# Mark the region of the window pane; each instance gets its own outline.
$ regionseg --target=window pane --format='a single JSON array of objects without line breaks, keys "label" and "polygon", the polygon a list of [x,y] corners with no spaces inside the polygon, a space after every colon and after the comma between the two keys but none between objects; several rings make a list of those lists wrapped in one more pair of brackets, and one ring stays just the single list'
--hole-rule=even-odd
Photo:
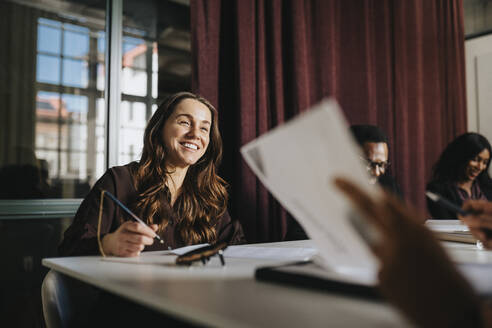
[{"label": "window pane", "polygon": [[38,51],[42,52],[46,52],[56,54],[60,54],[61,33],[60,29],[41,25],[38,25],[38,41],[37,48],[38,46]]},{"label": "window pane", "polygon": [[86,114],[87,112],[88,104],[88,100],[86,96],[73,95],[69,94],[64,94],[62,97],[63,102],[65,105],[69,113],[77,113]]},{"label": "window pane", "polygon": [[146,64],[147,44],[145,40],[132,37],[123,37],[123,44],[122,48],[123,54],[123,67],[133,67],[142,69],[146,69]]},{"label": "window pane", "polygon": [[[188,4],[167,0],[157,2],[149,0],[123,0],[123,7],[125,17],[123,31],[122,52],[122,69],[121,84],[122,100],[120,108],[119,154],[118,163],[123,164],[139,158],[143,147],[142,140],[146,123],[154,112],[159,104],[169,95],[179,91],[191,90],[191,42],[189,8]],[[138,13],[129,8],[140,8]],[[163,11],[167,15],[159,15]]]},{"label": "window pane", "polygon": [[97,79],[96,86],[97,84],[97,89],[102,91],[105,87],[105,65],[103,64],[97,64]]},{"label": "window pane", "polygon": [[36,154],[40,159],[39,154],[44,153],[48,150],[57,148],[57,144],[58,130],[56,126],[56,122],[58,118],[58,114],[60,103],[59,94],[50,92],[38,92],[36,99],[36,138],[35,142],[36,146]]},{"label": "window pane", "polygon": [[143,136],[146,124],[146,107],[144,103],[123,101],[121,105],[120,117],[121,119],[120,140],[119,144],[120,154],[119,156],[123,162],[127,163],[139,159],[143,145]]},{"label": "window pane", "polygon": [[63,54],[66,56],[81,57],[85,57],[88,55],[89,45],[89,35],[87,34],[76,33],[69,31],[64,31],[64,45]]},{"label": "window pane", "polygon": [[88,65],[87,61],[68,59],[63,59],[63,84],[69,86],[80,87],[84,88],[87,87],[88,81]]},{"label": "window pane", "polygon": [[158,74],[156,73],[152,73],[152,96],[153,98],[157,98],[158,94]]},{"label": "window pane", "polygon": [[102,31],[98,33],[97,43],[98,59],[99,60],[101,61],[104,60],[104,55],[106,46],[105,41],[106,43],[105,36],[105,32],[102,32]]},{"label": "window pane", "polygon": [[58,21],[50,19],[44,18],[39,18],[38,21],[39,24],[48,25],[54,27],[61,27],[62,25],[62,23]]},{"label": "window pane", "polygon": [[58,154],[57,150],[59,146],[58,141],[59,132],[58,127],[58,118],[60,114],[60,98],[58,93],[46,92],[38,92],[36,99],[36,128],[35,153],[38,160],[43,160],[45,168],[48,172],[48,177],[54,176],[57,172],[58,158]]},{"label": "window pane", "polygon": [[[104,38],[106,0],[96,0],[85,3],[74,1],[51,0],[43,2],[42,11],[38,1],[0,1],[0,19],[7,24],[4,34],[14,30],[21,37],[13,38],[9,46],[11,56],[0,56],[1,67],[0,84],[6,87],[5,92],[11,96],[0,99],[1,107],[8,111],[9,120],[0,120],[0,143],[7,146],[0,149],[0,176],[9,176],[2,181],[4,186],[15,185],[9,181],[21,181],[10,194],[15,198],[79,198],[85,196],[88,189],[105,171],[105,132],[104,79],[105,48],[98,44],[99,39]],[[34,62],[15,58],[35,58]],[[13,197],[1,192],[0,198]],[[14,175],[7,172],[20,173]],[[90,76],[96,77],[91,81]]]},{"label": "window pane", "polygon": [[88,142],[90,151],[87,152],[88,159],[87,163],[91,165],[88,169],[88,175],[91,185],[95,182],[97,177],[99,177],[104,173],[105,169],[105,129],[106,115],[105,100],[102,98],[98,98],[96,102],[96,112],[94,117],[89,119],[89,125],[94,128],[88,129],[90,133]]},{"label": "window pane", "polygon": [[130,36],[124,36],[123,39],[123,52],[125,53],[145,43],[145,40],[141,38]]},{"label": "window pane", "polygon": [[60,61],[59,57],[50,56],[46,55],[38,55],[37,60],[37,71],[36,76],[37,74],[36,80],[39,82],[58,84],[60,80]]},{"label": "window pane", "polygon": [[84,34],[88,34],[89,33],[89,29],[87,27],[71,24],[65,23],[64,26],[65,29],[68,30],[74,31],[76,32],[80,32]]},{"label": "window pane", "polygon": [[147,72],[128,67],[124,67],[122,72],[121,89],[124,94],[140,96],[147,96]]},{"label": "window pane", "polygon": [[52,113],[56,112],[59,104],[59,95],[58,93],[50,92],[43,92],[41,91],[37,93],[36,102],[36,113],[39,113],[39,111],[46,111],[46,113]]}]

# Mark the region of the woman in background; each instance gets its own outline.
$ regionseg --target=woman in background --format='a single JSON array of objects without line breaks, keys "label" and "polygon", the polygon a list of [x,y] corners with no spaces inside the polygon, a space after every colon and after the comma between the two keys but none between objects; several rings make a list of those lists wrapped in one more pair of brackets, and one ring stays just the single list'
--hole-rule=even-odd
[{"label": "woman in background", "polygon": [[[444,150],[436,164],[434,165],[432,179],[427,186],[427,190],[441,195],[460,207],[465,200],[492,200],[492,182],[488,172],[492,150],[490,144],[486,138],[479,134],[475,133],[465,133],[452,141]],[[437,203],[428,200],[427,204],[429,212],[434,219],[447,219],[456,218],[455,214],[447,210]]]},{"label": "woman in background", "polygon": [[[182,92],[171,96],[159,107],[150,120],[145,130],[143,151],[140,161],[111,168],[100,178],[82,203],[71,226],[66,231],[59,252],[61,256],[96,254],[100,252],[107,255],[120,256],[138,256],[142,250],[159,250],[201,243],[212,243],[225,240],[231,243],[240,243],[244,241],[242,229],[237,221],[232,222],[227,211],[228,196],[225,182],[216,173],[222,154],[222,142],[218,127],[217,110],[206,100],[189,92]],[[101,224],[101,246],[98,245],[97,234],[101,190],[108,190],[150,226],[148,227],[128,219],[127,215],[109,199],[104,200]],[[156,233],[164,240],[163,244],[153,243]]]}]

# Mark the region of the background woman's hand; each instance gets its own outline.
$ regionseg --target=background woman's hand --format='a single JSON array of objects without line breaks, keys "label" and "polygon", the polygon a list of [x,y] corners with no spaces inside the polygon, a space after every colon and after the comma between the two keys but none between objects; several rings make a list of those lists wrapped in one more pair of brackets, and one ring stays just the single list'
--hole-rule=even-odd
[{"label": "background woman's hand", "polygon": [[481,241],[486,248],[492,249],[492,203],[488,201],[482,200],[469,200],[463,203],[463,209],[471,214],[464,217],[459,216],[461,220],[469,227],[470,231],[477,239]]},{"label": "background woman's hand", "polygon": [[375,200],[350,181],[338,178],[335,182],[338,188],[351,200],[361,213],[380,233],[380,239],[371,248],[381,262],[379,277],[379,288],[384,297],[398,308],[420,327],[478,327],[482,320],[478,298],[468,283],[457,271],[430,231],[418,221],[419,215],[415,210],[407,206],[391,195],[385,194],[380,200]]},{"label": "background woman's hand", "polygon": [[105,235],[102,240],[103,251],[108,255],[126,257],[132,257],[139,256],[141,251],[144,249],[146,245],[152,245],[154,241],[155,231],[157,231],[157,225],[150,225],[150,228],[143,225],[137,222],[126,221],[114,232]]}]

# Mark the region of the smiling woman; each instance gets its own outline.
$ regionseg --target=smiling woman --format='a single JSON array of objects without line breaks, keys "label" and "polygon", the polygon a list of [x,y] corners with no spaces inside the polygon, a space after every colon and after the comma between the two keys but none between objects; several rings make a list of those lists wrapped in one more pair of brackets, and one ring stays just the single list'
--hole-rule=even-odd
[{"label": "smiling woman", "polygon": [[193,99],[184,99],[179,103],[174,112],[166,122],[163,132],[164,143],[169,152],[169,157],[167,161],[167,165],[186,169],[190,165],[194,164],[204,155],[209,143],[211,122],[211,111],[205,104]]},{"label": "smiling woman", "polygon": [[[482,135],[475,133],[465,133],[455,139],[445,148],[438,161],[434,166],[432,180],[427,186],[427,190],[437,193],[452,201],[457,205],[461,206],[464,201],[470,199],[477,200],[481,199],[486,200],[492,200],[492,181],[488,172],[492,150],[489,141]],[[432,201],[427,201],[428,209],[432,217],[438,219],[443,219],[456,218],[456,214],[449,211]]]},{"label": "smiling woman", "polygon": [[[101,228],[102,236],[102,248],[105,254],[120,256],[138,256],[142,250],[158,250],[206,242],[227,241],[231,243],[240,243],[244,241],[242,229],[237,221],[231,221],[227,209],[228,197],[225,182],[215,173],[222,157],[222,142],[218,127],[218,117],[216,109],[205,99],[188,92],[181,92],[170,97],[157,110],[148,123],[144,136],[144,146],[140,161],[109,169],[96,184],[79,208],[72,225],[66,232],[64,239],[59,249],[61,255],[84,255],[98,253],[98,248],[96,232],[97,228],[100,190],[105,189],[112,193],[148,224],[149,228],[134,222],[127,221],[120,209],[110,202],[104,204]],[[156,233],[164,240],[163,244],[152,244]]]}]

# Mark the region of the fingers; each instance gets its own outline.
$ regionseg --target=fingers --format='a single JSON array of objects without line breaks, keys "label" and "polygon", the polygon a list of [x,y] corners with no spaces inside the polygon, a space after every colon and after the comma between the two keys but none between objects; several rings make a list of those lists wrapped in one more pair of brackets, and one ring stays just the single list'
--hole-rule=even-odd
[{"label": "fingers", "polygon": [[155,231],[151,228],[137,222],[128,222],[130,221],[126,222],[121,226],[124,226],[125,230],[138,234],[146,236],[152,239],[156,236],[156,235]]},{"label": "fingers", "polygon": [[465,216],[460,216],[460,219],[469,227],[470,231],[474,237],[481,241],[485,248],[490,249],[492,248],[492,213],[488,212],[489,202],[479,201],[472,201],[465,203],[464,208],[473,213],[478,213],[477,209],[486,209],[480,214],[472,214]]},{"label": "fingers", "polygon": [[139,253],[146,247],[142,244],[133,244],[129,243],[125,245],[125,251],[132,253],[138,253],[137,255],[141,254]]},{"label": "fingers", "polygon": [[114,255],[124,257],[134,257],[139,256],[145,247],[145,245],[141,244],[136,244],[125,241],[120,241],[117,246],[117,250]]},{"label": "fingers", "polygon": [[135,244],[127,242],[124,238],[125,234],[118,230],[116,232],[107,234],[103,237],[102,241],[102,245],[105,254],[114,256],[131,257],[138,256],[145,246],[142,244]]},{"label": "fingers", "polygon": [[492,239],[487,233],[480,229],[470,229],[470,231],[475,238],[477,238],[482,244],[484,248],[488,249],[492,249]]},{"label": "fingers", "polygon": [[481,241],[483,243],[485,240],[486,242],[486,234],[483,230],[475,228],[470,228],[470,231],[474,237]]},{"label": "fingers", "polygon": [[[391,212],[390,217],[394,218],[393,222],[392,222],[394,226],[401,226],[401,224],[416,226],[422,226],[423,219],[421,214],[414,208],[405,204],[398,198],[394,195],[386,193],[385,198],[388,210]],[[419,218],[422,218],[420,221]]]},{"label": "fingers", "polygon": [[485,248],[492,249],[492,203],[487,201],[479,200],[468,200],[463,205],[463,209],[471,214],[464,216],[460,216],[460,219],[469,227],[470,231],[477,239],[481,241]]},{"label": "fingers", "polygon": [[492,249],[492,239],[487,239],[489,240],[482,241],[483,246],[487,249]]},{"label": "fingers", "polygon": [[483,200],[468,200],[466,201],[465,201],[462,207],[465,211],[473,213],[478,213],[476,214],[484,213],[488,214],[492,216],[492,202],[487,201]]},{"label": "fingers", "polygon": [[154,241],[154,239],[144,235],[138,234],[131,232],[123,232],[125,240],[124,241],[130,244],[141,245],[152,245]]},{"label": "fingers", "polygon": [[485,229],[492,230],[492,215],[481,214],[479,215],[469,215],[461,218],[464,223],[471,229],[473,228],[478,229]]},{"label": "fingers", "polygon": [[366,192],[362,191],[361,189],[351,182],[343,178],[335,178],[335,185],[360,209],[361,213],[365,215],[369,221],[370,221],[379,229],[384,231],[388,230],[387,224],[380,214],[381,210],[380,205],[375,203]]},{"label": "fingers", "polygon": [[488,249],[492,249],[492,236],[490,235],[491,231],[477,228],[470,228],[470,231],[475,238],[482,242],[483,246]]},{"label": "fingers", "polygon": [[137,222],[126,221],[120,226],[115,233],[111,234],[110,243],[111,254],[118,256],[127,257],[139,256],[141,251],[143,251],[146,245],[152,245],[154,241],[155,232],[157,226],[148,227]]}]

